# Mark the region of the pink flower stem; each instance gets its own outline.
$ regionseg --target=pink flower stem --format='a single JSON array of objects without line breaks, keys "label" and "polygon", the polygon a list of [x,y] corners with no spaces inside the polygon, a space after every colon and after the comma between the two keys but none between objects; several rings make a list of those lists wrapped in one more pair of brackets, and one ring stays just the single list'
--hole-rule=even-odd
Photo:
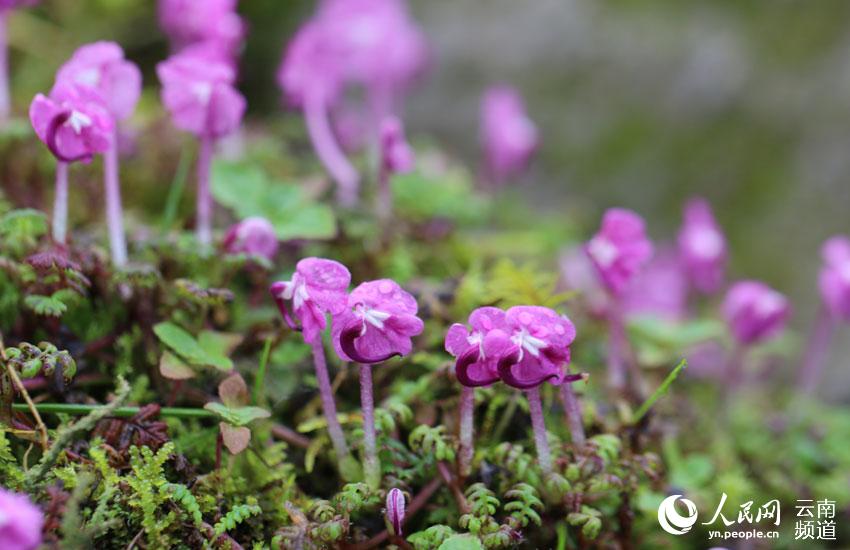
[{"label": "pink flower stem", "polygon": [[350,452],[346,442],[344,434],[338,419],[333,392],[328,372],[323,344],[320,337],[317,341],[311,344],[313,353],[314,363],[323,411],[327,424],[330,437],[341,469],[344,460],[350,456]]},{"label": "pink flower stem", "polygon": [[68,164],[62,161],[57,161],[56,171],[55,192],[52,226],[52,233],[54,242],[61,245],[65,245],[67,238],[68,198]]},{"label": "pink flower stem", "polygon": [[11,102],[8,55],[7,18],[9,13],[5,10],[0,10],[0,123],[5,123],[9,119],[11,111]]},{"label": "pink flower stem", "polygon": [[346,206],[351,206],[357,203],[358,197],[358,174],[341,150],[334,137],[328,117],[327,107],[321,98],[311,96],[307,98],[304,110],[307,128],[314,148],[320,160],[338,185],[337,195],[340,203]]},{"label": "pink flower stem", "polygon": [[111,137],[111,142],[109,148],[104,154],[104,174],[106,213],[112,259],[114,266],[121,267],[127,264],[127,249],[124,232],[119,175],[118,140],[117,127]]},{"label": "pink flower stem", "polygon": [[210,136],[202,136],[200,143],[200,148],[197,169],[198,184],[197,191],[196,216],[196,235],[201,248],[207,251],[212,247],[212,197],[210,187],[210,174],[213,152],[214,139]]},{"label": "pink flower stem", "polygon": [[539,386],[525,391],[528,402],[538,459],[539,464],[544,474],[548,474],[552,472],[552,462],[545,425],[544,415],[542,405]]},{"label": "pink flower stem", "polygon": [[471,472],[471,468],[474,455],[474,388],[466,386],[462,386],[460,406],[460,417],[459,436],[460,442],[459,465],[459,473],[462,478],[468,477]]},{"label": "pink flower stem", "polygon": [[379,460],[377,455],[376,436],[374,414],[373,392],[371,370],[371,365],[361,364],[359,368],[360,372],[361,406],[362,410],[364,437],[363,443],[364,449],[364,476],[367,484],[374,489],[380,488],[381,477]]},{"label": "pink flower stem", "polygon": [[609,328],[608,378],[609,387],[619,392],[624,390],[626,385],[626,378],[627,374],[625,360],[625,351],[624,347],[626,338],[625,329],[618,305],[616,303],[617,298],[611,294],[611,304],[607,313]]},{"label": "pink flower stem", "polygon": [[385,167],[382,159],[378,174],[378,218],[385,221],[389,220],[392,216],[392,209],[393,205],[392,190],[390,176],[390,171]]},{"label": "pink flower stem", "polygon": [[828,352],[834,331],[835,323],[827,308],[821,304],[809,337],[801,369],[798,376],[798,387],[802,393],[810,394],[815,391],[821,378],[824,361]]},{"label": "pink flower stem", "polygon": [[565,382],[560,385],[560,396],[564,409],[566,418],[570,431],[573,444],[577,446],[583,445],[585,441],[585,435],[580,404],[577,397],[574,392],[571,383]]}]

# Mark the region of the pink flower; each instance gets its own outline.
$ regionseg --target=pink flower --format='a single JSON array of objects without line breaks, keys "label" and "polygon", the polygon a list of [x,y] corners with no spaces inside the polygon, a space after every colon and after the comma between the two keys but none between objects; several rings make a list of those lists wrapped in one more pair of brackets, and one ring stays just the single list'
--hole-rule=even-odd
[{"label": "pink flower", "polygon": [[412,349],[412,337],[421,333],[424,327],[423,321],[416,316],[418,308],[415,298],[400,287],[396,282],[389,279],[364,282],[354,289],[348,298],[348,306],[341,314],[333,316],[333,340],[337,354],[345,361],[353,361],[363,364],[370,364],[382,362],[396,355],[403,356],[409,354]]},{"label": "pink flower", "polygon": [[35,5],[39,3],[39,0],[0,0],[0,11],[4,11],[13,9],[21,7],[27,7]]},{"label": "pink flower", "polygon": [[16,493],[0,489],[0,547],[4,550],[31,550],[40,545],[42,540],[42,529],[44,520],[42,511],[30,501],[26,495]]},{"label": "pink flower", "polygon": [[709,203],[703,199],[697,198],[689,201],[685,208],[683,225],[678,236],[679,251],[691,283],[696,289],[704,293],[710,293],[718,291],[723,284],[727,260],[727,247],[725,238],[714,217]]},{"label": "pink flower", "polygon": [[480,137],[484,153],[488,176],[498,183],[518,175],[526,169],[539,143],[538,130],[527,114],[524,103],[518,91],[508,86],[496,86],[488,90],[484,95],[481,106],[481,133]]},{"label": "pink flower", "polygon": [[130,116],[135,108],[141,93],[142,78],[140,70],[135,64],[124,59],[124,52],[117,43],[103,41],[81,46],[59,70],[56,77],[58,82],[67,82],[90,87],[98,91],[104,99],[107,107],[116,120],[122,120]]},{"label": "pink flower", "polygon": [[246,107],[246,100],[234,86],[235,73],[233,67],[223,63],[218,63],[205,56],[189,52],[173,56],[157,65],[157,73],[163,86],[162,91],[162,101],[171,114],[174,123],[179,129],[191,132],[200,137],[218,138],[229,134],[239,126]]},{"label": "pink flower", "polygon": [[735,338],[742,344],[751,344],[766,340],[774,336],[783,329],[790,315],[790,305],[786,297],[761,282],[748,280],[735,283],[728,292],[722,305],[722,312]]},{"label": "pink flower", "polygon": [[[270,290],[285,320],[293,329],[302,330],[305,341],[314,344],[327,326],[326,314],[339,315],[347,308],[347,290],[351,277],[347,268],[340,263],[332,260],[311,257],[300,260],[290,281],[281,281],[273,284]],[[301,323],[300,329],[296,326],[290,316],[287,303],[292,301],[292,310]]]},{"label": "pink flower", "polygon": [[648,262],[646,266],[632,281],[625,290],[620,300],[621,308],[626,315],[650,315],[673,321],[683,320],[687,313],[687,301],[688,283],[682,268],[681,262],[673,250],[663,250]]},{"label": "pink flower", "polygon": [[388,523],[392,528],[392,534],[398,536],[402,536],[402,527],[405,515],[406,498],[399,488],[394,488],[387,492],[386,503],[386,516]]},{"label": "pink flower", "polygon": [[177,50],[198,42],[213,41],[232,53],[238,49],[245,35],[245,24],[236,12],[238,0],[159,0],[158,15],[160,26],[168,34]]},{"label": "pink flower", "polygon": [[39,139],[44,142],[56,158],[61,162],[90,161],[93,155],[104,152],[109,148],[114,127],[113,118],[107,110],[102,97],[96,90],[83,86],[58,81],[48,98],[41,94],[36,95],[30,107],[29,114],[32,125]]},{"label": "pink flower", "polygon": [[819,276],[819,285],[822,299],[824,304],[834,318],[850,321],[850,238],[843,236],[834,236],[826,241],[822,248],[821,253],[824,263]]},{"label": "pink flower", "polygon": [[413,170],[415,158],[414,153],[406,139],[402,122],[396,116],[391,116],[386,118],[382,121],[380,141],[382,162],[385,170],[389,173],[405,173]]},{"label": "pink flower", "polygon": [[493,307],[483,307],[475,310],[470,314],[468,322],[471,328],[459,323],[453,324],[447,332],[445,339],[445,349],[457,359],[455,371],[459,382],[467,387],[485,386],[500,380],[497,366],[500,358],[512,345],[503,310]]},{"label": "pink flower", "polygon": [[620,294],[640,269],[651,257],[653,250],[652,244],[645,234],[645,225],[643,219],[634,212],[619,208],[612,208],[605,212],[600,230],[585,246],[585,250],[595,267],[604,284],[615,294]]},{"label": "pink flower", "polygon": [[279,245],[273,225],[263,217],[249,217],[230,227],[224,236],[223,245],[227,252],[233,254],[241,253],[264,257],[270,261],[274,260]]},{"label": "pink flower", "polygon": [[570,361],[570,345],[576,337],[575,327],[567,317],[558,315],[554,310],[539,306],[516,306],[509,309],[506,313],[505,321],[510,335],[512,346],[502,353],[497,365],[498,372],[503,382],[515,388],[529,389],[537,386],[548,380],[554,385],[586,378],[583,374],[567,375],[564,368]]}]

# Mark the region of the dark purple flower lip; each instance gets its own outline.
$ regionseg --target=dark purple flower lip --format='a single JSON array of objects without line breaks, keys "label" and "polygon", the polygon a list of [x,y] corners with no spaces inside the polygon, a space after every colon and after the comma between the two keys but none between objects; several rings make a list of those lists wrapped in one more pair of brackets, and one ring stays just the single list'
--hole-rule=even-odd
[{"label": "dark purple flower lip", "polygon": [[269,290],[278,307],[284,320],[291,330],[299,332],[303,331],[303,328],[294,321],[289,311],[286,301],[279,296],[283,289],[285,283],[281,282],[276,282],[271,285]]},{"label": "dark purple flower lip", "polygon": [[356,349],[355,340],[361,336],[362,326],[361,322],[355,322],[340,332],[339,339],[340,349],[353,361],[362,364],[371,364],[380,363],[396,356],[402,356],[397,352],[392,352],[383,356],[373,357],[368,357],[363,355]]},{"label": "dark purple flower lip", "polygon": [[[530,389],[536,387],[549,380],[559,376],[555,373],[541,376],[536,379],[528,380],[521,380],[514,375],[512,369],[522,358],[521,349],[517,348],[511,352],[501,357],[498,362],[497,369],[503,382],[517,389]],[[569,374],[563,377],[562,383],[569,383],[581,380],[586,380],[588,376],[585,372],[578,374]],[[563,357],[563,355],[554,350],[548,349],[541,350],[543,355],[547,357]]]},{"label": "dark purple flower lip", "polygon": [[82,161],[86,162],[92,159],[93,155],[85,153],[75,157],[69,157],[61,153],[56,142],[56,139],[59,128],[69,120],[72,115],[71,111],[65,110],[56,114],[49,123],[46,135],[46,145],[53,155],[60,161],[70,163],[78,161]]},{"label": "dark purple flower lip", "polygon": [[480,359],[480,353],[477,346],[473,346],[457,358],[455,369],[456,376],[459,382],[465,386],[470,387],[475,387],[486,386],[498,381],[500,378],[497,376],[487,379],[477,380],[469,376],[469,367]]}]

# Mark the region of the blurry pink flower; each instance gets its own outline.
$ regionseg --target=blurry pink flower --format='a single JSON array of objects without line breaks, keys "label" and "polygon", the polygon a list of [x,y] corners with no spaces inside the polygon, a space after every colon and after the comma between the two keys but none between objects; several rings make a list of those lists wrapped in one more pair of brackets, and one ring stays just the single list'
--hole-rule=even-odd
[{"label": "blurry pink flower", "polygon": [[527,114],[523,100],[518,91],[508,86],[497,86],[489,89],[484,95],[481,106],[481,122],[480,137],[483,149],[488,177],[496,182],[501,182],[521,174],[526,168],[539,143],[538,130]]},{"label": "blurry pink flower", "polygon": [[29,110],[30,121],[39,139],[44,142],[56,158],[62,162],[89,162],[95,154],[102,153],[109,148],[114,127],[113,118],[107,110],[102,96],[93,88],[58,81],[48,97],[41,94],[35,96]]},{"label": "blurry pink flower", "polygon": [[198,42],[210,41],[214,42],[234,55],[245,36],[245,24],[236,12],[238,0],[159,0],[158,9],[158,19],[163,31],[168,34],[176,50],[181,50],[185,47]]},{"label": "blurry pink flower", "polygon": [[644,269],[640,271],[626,288],[620,298],[620,305],[625,315],[650,315],[660,317],[672,321],[684,320],[687,313],[687,299],[688,283],[680,261],[673,250],[662,250],[649,261]]},{"label": "blurry pink flower", "polygon": [[727,262],[727,247],[725,238],[714,217],[709,203],[703,199],[696,198],[690,200],[685,207],[684,216],[684,222],[678,236],[679,251],[691,283],[698,291],[705,293],[710,293],[718,291],[724,282],[725,271]]},{"label": "blurry pink flower", "polygon": [[0,11],[10,10],[15,8],[32,6],[38,4],[40,0],[0,0]]},{"label": "blurry pink flower", "polygon": [[834,318],[850,321],[850,238],[843,236],[834,236],[826,241],[823,246],[821,252],[824,263],[819,276],[819,285],[822,299],[824,304]]},{"label": "blurry pink flower", "polygon": [[502,381],[513,387],[521,389],[530,389],[538,386],[547,380],[556,385],[583,379],[584,375],[567,375],[564,368],[570,361],[570,345],[576,337],[575,325],[565,316],[560,316],[552,309],[539,306],[516,306],[507,310],[505,320],[510,335],[511,347],[501,354],[497,367]]},{"label": "blurry pink flower", "polygon": [[349,294],[347,307],[341,314],[333,314],[333,342],[338,355],[345,361],[353,361],[363,364],[372,364],[382,362],[396,355],[404,356],[412,351],[412,337],[421,333],[424,327],[422,320],[416,316],[418,308],[415,298],[400,287],[395,281],[388,279],[382,279],[362,283]]},{"label": "blurry pink flower", "polygon": [[117,43],[101,41],[79,47],[69,60],[59,70],[55,79],[59,82],[68,82],[96,89],[104,99],[107,107],[116,120],[122,120],[130,116],[134,110],[141,93],[142,78],[139,68],[133,63],[124,59],[124,52]]},{"label": "blurry pink flower", "polygon": [[595,267],[604,284],[615,294],[620,294],[649,259],[653,252],[653,245],[646,235],[644,221],[640,216],[629,210],[618,208],[611,208],[605,212],[600,230],[585,246],[585,250]]},{"label": "blurry pink flower", "polygon": [[264,257],[270,261],[273,261],[279,246],[274,227],[269,221],[261,217],[251,217],[245,219],[229,228],[224,237],[223,244],[225,250],[229,253],[234,254],[241,253]]},{"label": "blurry pink flower", "polygon": [[232,67],[222,63],[217,63],[205,57],[189,52],[173,56],[157,65],[157,73],[162,84],[162,101],[171,114],[175,126],[182,130],[192,132],[198,137],[221,138],[238,128],[246,107],[246,100],[234,86],[235,73]]},{"label": "blurry pink flower", "polygon": [[562,253],[559,260],[561,279],[566,289],[580,293],[579,298],[583,301],[591,315],[603,317],[607,308],[608,300],[605,289],[600,282],[596,269],[582,246],[574,246]]},{"label": "blurry pink flower", "polygon": [[387,492],[386,503],[386,516],[388,523],[392,528],[392,534],[398,536],[402,536],[402,527],[405,515],[406,500],[402,491],[397,488],[394,488]]},{"label": "blurry pink flower", "polygon": [[43,514],[39,507],[33,504],[26,495],[12,492],[0,488],[0,547],[4,550],[31,550],[40,545],[42,540],[42,529],[44,521]]},{"label": "blurry pink flower", "polygon": [[402,122],[396,116],[390,116],[383,120],[381,126],[380,144],[381,148],[381,156],[384,169],[389,173],[404,173],[412,171],[414,166],[415,156],[413,151],[406,139]]},{"label": "blurry pink flower", "polygon": [[495,307],[481,307],[471,313],[468,320],[471,329],[460,323],[453,324],[447,332],[445,339],[445,349],[457,359],[455,371],[459,382],[467,387],[486,386],[499,380],[497,365],[501,355],[512,346],[505,319],[506,315],[504,311]]},{"label": "blurry pink flower", "polygon": [[270,290],[285,320],[293,328],[297,328],[290,316],[287,302],[291,302],[292,311],[300,321],[305,341],[309,343],[316,343],[327,325],[326,314],[337,316],[343,313],[347,306],[347,290],[351,277],[347,268],[340,263],[332,260],[311,257],[300,260],[290,281],[282,281],[274,283]]},{"label": "blurry pink flower", "polygon": [[786,297],[761,282],[748,280],[735,283],[728,292],[722,305],[722,312],[735,339],[742,344],[752,344],[766,340],[774,336],[783,329],[790,315],[790,305]]}]

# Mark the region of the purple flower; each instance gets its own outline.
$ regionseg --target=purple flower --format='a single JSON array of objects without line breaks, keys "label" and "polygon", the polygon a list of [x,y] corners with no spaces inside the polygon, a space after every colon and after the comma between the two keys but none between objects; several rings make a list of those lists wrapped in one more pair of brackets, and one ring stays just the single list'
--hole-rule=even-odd
[{"label": "purple flower", "polygon": [[502,182],[518,175],[524,171],[537,148],[539,140],[537,128],[527,115],[524,103],[518,91],[508,86],[496,86],[488,90],[484,95],[481,106],[481,141],[484,152],[488,176],[495,182]]},{"label": "purple flower", "polygon": [[0,11],[4,11],[14,9],[20,7],[25,7],[32,6],[38,4],[39,0],[0,0]]},{"label": "purple flower", "polygon": [[191,132],[200,137],[218,138],[226,135],[238,128],[246,107],[246,100],[234,86],[235,73],[233,67],[223,63],[218,63],[206,56],[190,52],[173,56],[157,65],[157,73],[162,84],[162,101],[171,114],[174,123],[179,129]]},{"label": "purple flower", "polygon": [[[340,263],[332,260],[311,257],[300,260],[290,281],[282,281],[274,283],[270,290],[285,320],[291,328],[302,330],[305,341],[314,344],[327,326],[326,314],[339,315],[347,308],[347,291],[351,276],[347,268]],[[298,329],[290,316],[287,303],[292,301],[292,311],[302,324]]]},{"label": "purple flower", "polygon": [[684,216],[684,222],[678,236],[679,251],[691,283],[699,292],[710,293],[718,291],[724,282],[727,259],[727,247],[725,238],[714,217],[709,203],[703,199],[697,198],[690,200],[685,207]]},{"label": "purple flower", "polygon": [[850,238],[843,236],[834,236],[826,241],[822,247],[821,253],[824,263],[819,276],[819,285],[822,299],[824,304],[834,318],[850,321]]},{"label": "purple flower", "polygon": [[567,375],[564,368],[570,359],[570,345],[576,337],[575,327],[567,317],[558,315],[554,310],[539,306],[514,306],[506,312],[505,321],[509,332],[512,345],[502,353],[497,365],[499,375],[505,383],[515,388],[528,389],[536,387],[546,381],[556,384],[583,379],[585,375]]},{"label": "purple flower", "polygon": [[457,359],[455,371],[459,382],[467,387],[485,386],[499,381],[498,362],[501,356],[512,347],[504,310],[494,307],[481,307],[471,313],[468,320],[471,328],[459,323],[453,324],[447,332],[445,339],[445,349]]},{"label": "purple flower", "polygon": [[267,258],[269,261],[273,261],[278,249],[279,243],[273,225],[263,217],[249,217],[236,224],[232,225],[225,234],[223,242],[224,249],[231,254],[243,253]]},{"label": "purple flower", "polygon": [[598,274],[609,290],[616,294],[620,294],[640,269],[651,257],[653,250],[652,244],[645,234],[645,224],[640,216],[629,210],[613,207],[605,212],[599,232],[585,245],[585,251],[596,268]]},{"label": "purple flower", "polygon": [[395,116],[386,117],[382,122],[380,139],[381,155],[384,170],[390,173],[406,173],[412,171],[414,166],[415,156],[413,151],[406,139],[402,122]]},{"label": "purple flower", "polygon": [[81,46],[59,70],[56,77],[58,82],[67,82],[90,87],[100,92],[110,112],[116,120],[123,120],[130,116],[135,108],[141,93],[142,78],[140,70],[135,64],[124,59],[124,52],[117,43],[103,41]]},{"label": "purple flower", "polygon": [[680,260],[673,250],[661,250],[632,281],[627,287],[620,299],[620,303],[623,313],[627,315],[650,315],[660,317],[672,321],[678,321],[684,319],[687,313],[687,299],[688,283],[682,268]]},{"label": "purple flower", "polygon": [[363,364],[372,364],[382,362],[396,355],[403,356],[409,354],[412,349],[412,337],[421,333],[424,327],[422,320],[416,316],[418,308],[415,298],[400,287],[395,281],[388,279],[382,279],[362,283],[349,294],[347,308],[340,314],[333,316],[333,341],[337,353],[344,361],[353,361]]},{"label": "purple flower", "polygon": [[160,26],[167,33],[178,51],[192,44],[208,41],[213,42],[233,53],[237,50],[245,35],[245,24],[236,12],[238,0],[159,0],[158,15]]},{"label": "purple flower", "polygon": [[790,304],[785,296],[761,282],[748,280],[735,283],[728,292],[722,305],[722,312],[736,340],[742,344],[751,344],[766,340],[774,336],[783,329],[790,315]]},{"label": "purple flower", "polygon": [[56,158],[61,162],[90,161],[93,155],[104,152],[109,148],[114,127],[113,118],[107,110],[102,97],[96,90],[80,85],[58,82],[47,98],[41,94],[36,95],[30,107],[29,114],[32,125],[40,140],[44,142]]},{"label": "purple flower", "polygon": [[391,528],[392,534],[396,536],[402,536],[402,527],[405,515],[405,511],[406,501],[403,492],[397,488],[393,488],[387,493],[386,504],[386,516],[388,523]]},{"label": "purple flower", "polygon": [[36,548],[42,542],[42,528],[44,520],[42,511],[30,501],[26,495],[11,492],[0,488],[0,547],[4,550],[30,550]]}]

